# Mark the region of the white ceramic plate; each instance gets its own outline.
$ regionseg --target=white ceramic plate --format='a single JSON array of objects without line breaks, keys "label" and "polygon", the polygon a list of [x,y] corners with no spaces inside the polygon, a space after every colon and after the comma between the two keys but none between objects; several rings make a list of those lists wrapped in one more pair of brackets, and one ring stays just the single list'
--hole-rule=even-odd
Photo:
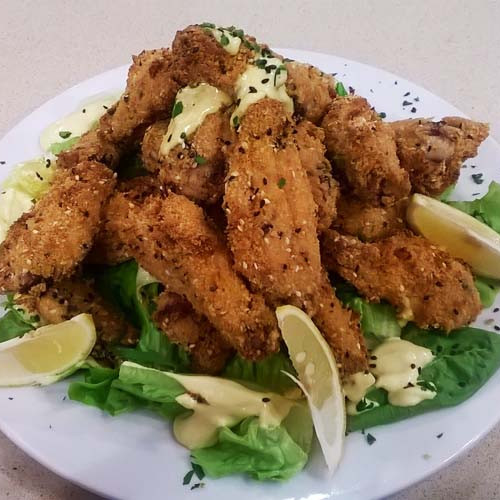
[{"label": "white ceramic plate", "polygon": [[[500,420],[500,405],[492,402],[500,400],[500,371],[478,393],[458,407],[431,413],[392,425],[371,429],[377,441],[370,447],[361,432],[348,435],[343,462],[333,479],[327,479],[317,449],[306,469],[287,483],[262,483],[237,477],[205,481],[205,487],[192,492],[182,484],[183,475],[189,470],[188,452],[174,441],[168,423],[147,413],[136,413],[113,418],[97,410],[65,399],[67,381],[46,388],[0,389],[0,429],[28,454],[59,475],[88,489],[109,497],[124,499],[179,499],[192,494],[201,499],[238,500],[304,499],[321,500],[333,497],[351,500],[377,498],[393,493],[425,477],[451,461],[475,442]],[[428,91],[390,73],[334,56],[308,52],[277,49],[285,56],[315,65],[353,87],[390,120],[420,116],[463,115],[457,109]],[[44,104],[15,127],[0,142],[0,161],[7,162],[1,167],[0,180],[4,178],[12,164],[40,155],[38,136],[45,126],[75,109],[81,101],[95,94],[124,88],[127,67],[119,67],[79,84]],[[454,196],[458,199],[469,199],[485,192],[491,179],[500,181],[500,146],[489,138],[481,147],[479,156],[467,163]],[[472,182],[471,173],[484,173],[484,184],[478,185]],[[494,317],[491,310],[483,313],[477,324],[484,328],[484,319]],[[404,99],[414,104],[402,106]]]}]

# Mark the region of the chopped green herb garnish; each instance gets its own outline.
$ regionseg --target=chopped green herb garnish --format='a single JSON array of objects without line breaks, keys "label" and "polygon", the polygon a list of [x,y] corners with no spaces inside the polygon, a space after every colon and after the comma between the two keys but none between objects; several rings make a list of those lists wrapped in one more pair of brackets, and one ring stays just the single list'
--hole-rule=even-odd
[{"label": "chopped green herb garnish", "polygon": [[183,485],[187,485],[190,483],[193,476],[195,472],[194,470],[191,470],[184,476],[183,481]]},{"label": "chopped green herb garnish", "polygon": [[215,24],[206,22],[202,22],[204,23],[200,24],[200,27],[205,28],[215,29]]},{"label": "chopped green herb garnish", "polygon": [[183,109],[183,105],[182,101],[179,101],[175,102],[172,112],[172,119],[182,113]]},{"label": "chopped green herb garnish", "polygon": [[348,93],[345,88],[342,82],[337,82],[335,89],[337,96],[342,96],[340,97],[348,96]]},{"label": "chopped green herb garnish", "polygon": [[234,29],[231,34],[236,37],[243,39],[244,35],[244,31],[241,29]]},{"label": "chopped green herb garnish", "polygon": [[286,184],[286,179],[284,178],[280,178],[278,182],[278,188],[283,189]]},{"label": "chopped green herb garnish", "polygon": [[200,155],[196,155],[194,159],[194,160],[198,165],[202,165],[206,163],[207,161],[207,159]]},{"label": "chopped green herb garnish", "polygon": [[376,438],[372,435],[369,433],[367,434],[366,435],[366,439],[368,444],[371,445],[376,441]]},{"label": "chopped green herb garnish", "polygon": [[180,138],[183,140],[187,139],[185,138],[187,137],[185,132],[183,132],[180,134]]},{"label": "chopped green herb garnish", "polygon": [[381,112],[380,111],[379,116],[381,119],[385,119],[387,115],[386,114],[385,112]]},{"label": "chopped green herb garnish", "polygon": [[268,62],[264,59],[257,59],[256,61],[255,59],[255,64],[258,68],[263,69],[266,67],[267,63]]},{"label": "chopped green herb garnish", "polygon": [[220,44],[223,46],[227,46],[229,43],[229,38],[224,34],[222,34],[220,40]]},{"label": "chopped green herb garnish", "polygon": [[205,475],[205,473],[202,467],[199,465],[195,463],[191,463],[193,470],[196,475],[201,482],[204,479]]},{"label": "chopped green herb garnish", "polygon": [[239,125],[239,118],[238,116],[234,116],[233,119],[233,125],[234,127],[238,127]]},{"label": "chopped green herb garnish", "polygon": [[72,133],[69,131],[61,131],[60,130],[59,135],[62,139],[66,139],[70,137]]}]

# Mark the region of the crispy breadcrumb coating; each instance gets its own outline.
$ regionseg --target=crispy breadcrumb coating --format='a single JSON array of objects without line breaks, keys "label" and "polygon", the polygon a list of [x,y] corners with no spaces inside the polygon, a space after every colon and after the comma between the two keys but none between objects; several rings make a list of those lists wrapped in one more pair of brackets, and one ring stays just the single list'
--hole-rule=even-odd
[{"label": "crispy breadcrumb coating", "polygon": [[479,145],[489,136],[489,125],[459,117],[446,117],[437,123],[423,118],[397,121],[390,124],[395,132],[397,147],[397,152],[401,165],[409,174],[413,191],[432,196],[438,196],[459,179],[460,169],[464,161],[477,155]]},{"label": "crispy breadcrumb coating", "polygon": [[400,318],[413,321],[422,328],[440,328],[447,332],[468,324],[475,319],[481,309],[479,295],[475,287],[473,277],[469,267],[433,245],[422,237],[406,234],[400,234],[375,243],[363,243],[352,237],[341,236],[333,230],[325,234],[323,242],[323,261],[328,269],[334,271],[351,283],[370,301],[386,300],[396,308]]},{"label": "crispy breadcrumb coating", "polygon": [[285,64],[288,73],[287,77],[286,86],[287,93],[293,98],[296,112],[316,125],[320,124],[331,102],[336,96],[335,87],[336,83],[334,78],[330,75],[324,73],[311,65],[293,61]]},{"label": "crispy breadcrumb coating", "polygon": [[207,319],[196,312],[188,301],[183,297],[171,292],[165,291],[160,294],[156,301],[157,307],[152,319],[160,329],[167,334],[170,340],[181,345],[189,352],[191,360],[191,369],[196,373],[217,374],[222,370],[233,351]]},{"label": "crispy breadcrumb coating", "polygon": [[355,193],[357,197],[374,205],[390,205],[402,198],[407,197],[411,188],[407,172],[400,166],[396,151],[396,147],[394,131],[390,125],[380,120],[376,112],[372,110],[366,99],[358,96],[340,97],[333,100],[325,117],[322,122],[322,126],[325,132],[325,141],[328,153],[334,166],[345,178],[349,186]]},{"label": "crispy breadcrumb coating", "polygon": [[30,211],[22,215],[10,228],[6,238],[0,246],[0,292],[24,291],[44,280],[58,281],[71,275],[90,250],[95,236],[99,229],[103,208],[115,185],[115,174],[105,166],[97,162],[85,161],[74,167],[64,170],[59,170],[48,192]]}]

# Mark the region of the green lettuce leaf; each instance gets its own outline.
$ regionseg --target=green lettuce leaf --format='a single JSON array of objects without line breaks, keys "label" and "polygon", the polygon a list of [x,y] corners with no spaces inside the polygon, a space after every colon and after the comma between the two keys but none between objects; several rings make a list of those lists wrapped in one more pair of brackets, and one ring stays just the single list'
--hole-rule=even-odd
[{"label": "green lettuce leaf", "polygon": [[[207,476],[216,478],[239,473],[245,473],[258,480],[287,480],[303,469],[308,459],[308,455],[312,438],[312,422],[302,415],[299,419],[292,417],[288,424],[293,421],[293,431],[288,430],[286,419],[281,426],[270,428],[259,427],[258,417],[247,418],[231,429],[225,426],[219,430],[218,441],[214,446],[191,451],[193,462],[201,466]],[[292,433],[301,435],[301,443],[305,449],[292,438]]]},{"label": "green lettuce leaf", "polygon": [[390,337],[399,337],[401,333],[401,327],[396,315],[394,308],[389,304],[385,303],[371,303],[361,298],[354,287],[347,283],[341,283],[336,286],[336,293],[339,298],[346,306],[360,314],[361,324],[361,328],[367,342],[367,346],[372,349],[381,342]]},{"label": "green lettuce leaf", "polygon": [[500,233],[500,184],[495,182],[491,182],[487,193],[481,198],[471,201],[447,202],[452,206],[474,217],[489,226],[497,232]]},{"label": "green lettuce leaf", "polygon": [[21,308],[14,303],[12,295],[8,295],[6,302],[2,305],[7,312],[0,319],[0,343],[21,336],[37,327],[39,319],[37,316],[33,316],[29,317]]},{"label": "green lettuce leaf", "polygon": [[288,376],[283,374],[284,371],[296,376],[296,373],[288,356],[281,352],[272,355],[262,361],[252,362],[244,359],[237,355],[226,365],[222,376],[236,381],[247,382],[273,392],[282,393],[297,386]]},{"label": "green lettuce leaf", "polygon": [[75,136],[60,142],[53,143],[49,148],[49,150],[52,154],[57,155],[71,148],[77,143],[80,138],[80,136]]},{"label": "green lettuce leaf", "polygon": [[453,184],[444,190],[439,197],[438,196],[439,201],[446,202],[448,201],[456,186],[456,184]]},{"label": "green lettuce leaf", "polygon": [[500,281],[498,280],[482,277],[476,276],[474,280],[477,289],[479,293],[481,303],[484,308],[487,308],[492,306],[498,293],[500,290]]},{"label": "green lettuce leaf", "polygon": [[386,390],[374,389],[368,392],[366,399],[379,403],[378,407],[348,418],[348,429],[352,431],[390,423],[434,410],[457,405],[469,398],[490,378],[500,365],[500,335],[480,329],[467,327],[459,329],[446,336],[436,331],[422,330],[413,325],[407,325],[400,338],[431,349],[435,356],[434,360],[422,369],[419,381],[424,387],[432,384],[436,387],[437,393],[434,399],[424,401],[412,407],[400,407],[391,405],[388,401]]},{"label": "green lettuce leaf", "polygon": [[124,313],[125,317],[140,329],[140,340],[135,348],[116,347],[115,352],[120,358],[160,369],[178,371],[186,371],[189,366],[189,358],[187,352],[181,347],[171,342],[166,335],[155,326],[151,318],[152,305],[150,299],[158,293],[158,285],[154,282],[137,290],[137,282],[138,266],[134,259],[115,266],[102,268],[95,272],[96,286],[102,295]]}]

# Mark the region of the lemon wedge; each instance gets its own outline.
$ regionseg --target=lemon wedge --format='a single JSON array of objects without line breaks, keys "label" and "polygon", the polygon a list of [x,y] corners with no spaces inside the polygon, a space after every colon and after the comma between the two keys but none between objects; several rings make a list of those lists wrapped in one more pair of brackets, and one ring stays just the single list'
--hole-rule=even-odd
[{"label": "lemon wedge", "polygon": [[490,278],[500,279],[500,235],[488,226],[482,223],[473,217],[459,210],[437,200],[420,194],[415,194],[411,197],[407,212],[407,221],[414,230],[436,245],[444,247],[450,254],[467,262],[475,273]]},{"label": "lemon wedge", "polygon": [[299,378],[297,382],[307,397],[317,437],[329,470],[332,474],[339,464],[342,454],[346,425],[345,400],[335,359],[327,343],[309,316],[297,307],[287,305],[277,308],[276,314],[281,332],[288,349],[291,360]]},{"label": "lemon wedge", "polygon": [[8,387],[30,385],[48,385],[70,375],[77,370],[93,349],[96,341],[95,327],[91,315],[87,314],[80,314],[67,321],[54,325],[44,326],[26,334],[22,337],[13,339],[0,343],[0,387]]}]

